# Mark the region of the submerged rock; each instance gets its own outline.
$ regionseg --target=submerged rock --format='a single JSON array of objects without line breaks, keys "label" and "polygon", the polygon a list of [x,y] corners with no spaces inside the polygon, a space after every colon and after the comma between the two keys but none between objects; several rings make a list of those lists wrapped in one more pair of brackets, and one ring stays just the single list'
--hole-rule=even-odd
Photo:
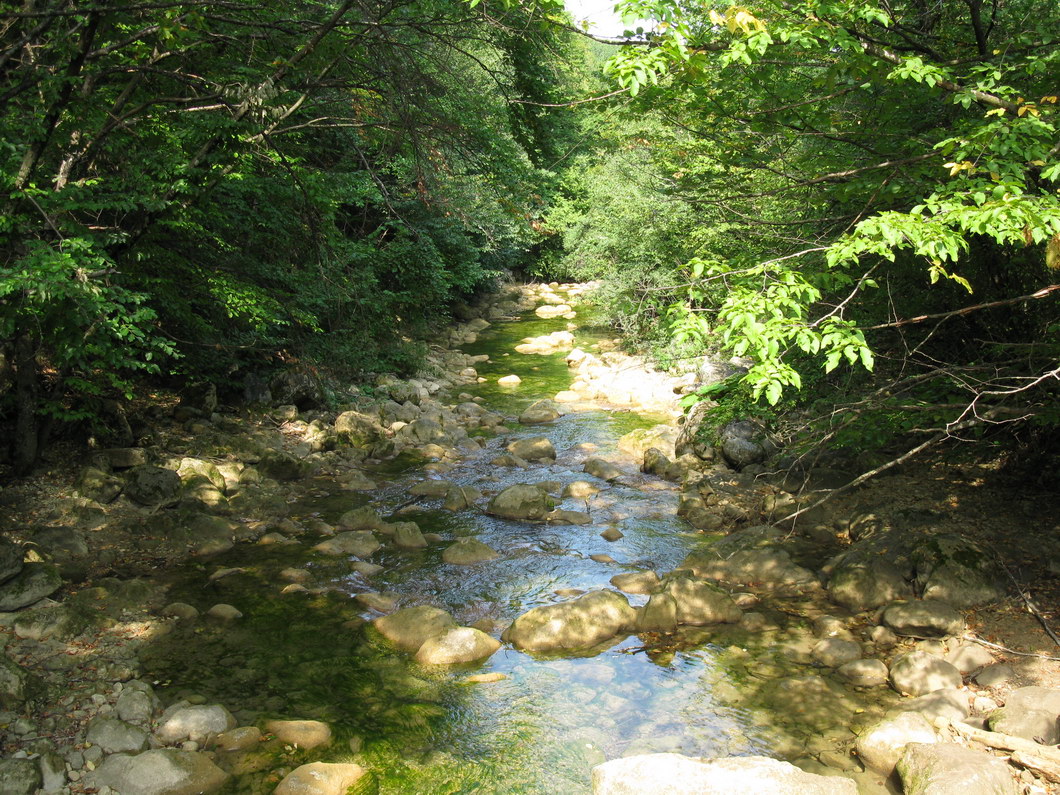
[{"label": "submerged rock", "polygon": [[498,553],[486,544],[473,538],[461,538],[445,549],[442,555],[442,560],[447,563],[459,565],[470,565],[498,558]]},{"label": "submerged rock", "polygon": [[480,630],[470,627],[457,627],[430,638],[423,643],[415,655],[416,661],[422,664],[456,664],[476,661],[491,656],[502,645],[496,640]]},{"label": "submerged rock", "polygon": [[376,629],[396,647],[401,650],[414,653],[429,639],[458,626],[450,614],[438,608],[427,606],[418,606],[404,609],[376,619],[372,622]]},{"label": "submerged rock", "polygon": [[741,621],[742,611],[725,591],[709,583],[683,578],[674,578],[665,583],[662,591],[673,599],[676,606],[676,616],[678,623],[699,626],[721,623],[735,623]]},{"label": "submerged rock", "polygon": [[735,793],[797,793],[801,795],[856,795],[857,787],[852,780],[834,776],[822,776],[805,772],[789,763],[766,757],[756,756],[725,758],[694,758],[672,753],[638,755],[609,761],[593,768],[591,778],[593,795],[677,795],[681,793],[695,793],[699,795],[731,795]]},{"label": "submerged rock", "polygon": [[315,762],[300,766],[287,775],[274,790],[273,795],[344,795],[367,774],[365,769],[353,763],[335,763]]},{"label": "submerged rock", "polygon": [[326,723],[315,720],[273,720],[265,723],[265,730],[275,735],[278,740],[286,745],[291,745],[303,750],[308,750],[329,744],[333,735],[331,729]]},{"label": "submerged rock", "polygon": [[590,592],[570,602],[536,607],[518,617],[502,635],[502,639],[522,649],[533,651],[548,651],[558,649],[577,649],[590,647],[633,629],[636,619],[636,612],[622,595],[610,591],[600,590]]}]

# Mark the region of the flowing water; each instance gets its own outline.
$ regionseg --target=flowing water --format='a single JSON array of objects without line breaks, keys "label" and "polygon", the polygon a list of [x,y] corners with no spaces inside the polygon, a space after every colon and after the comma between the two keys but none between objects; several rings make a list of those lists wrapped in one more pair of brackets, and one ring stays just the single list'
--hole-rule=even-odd
[{"label": "flowing water", "polygon": [[[236,791],[270,791],[282,770],[307,760],[355,761],[373,771],[381,793],[586,793],[593,764],[630,753],[673,751],[695,756],[760,754],[807,759],[849,739],[848,722],[867,706],[818,683],[770,692],[769,683],[808,673],[785,650],[808,637],[804,622],[783,609],[759,608],[767,617],[767,631],[746,632],[737,627],[695,628],[668,638],[631,636],[582,655],[530,655],[506,646],[480,665],[426,668],[390,648],[362,620],[373,616],[351,598],[364,590],[393,594],[401,607],[427,603],[448,610],[460,624],[501,628],[531,607],[559,601],[556,590],[605,588],[613,574],[642,569],[673,570],[691,550],[711,541],[676,518],[676,487],[628,469],[631,475],[589,500],[568,500],[558,507],[590,511],[596,524],[559,526],[502,520],[476,511],[446,512],[429,499],[403,510],[400,518],[449,539],[472,535],[501,553],[496,560],[465,567],[441,562],[442,543],[411,552],[386,546],[372,557],[384,570],[368,578],[350,572],[349,561],[322,560],[302,546],[239,546],[205,568],[241,567],[244,571],[207,584],[201,564],[175,574],[170,596],[204,609],[221,600],[239,606],[245,617],[231,626],[189,625],[159,639],[144,653],[144,662],[169,698],[193,694],[228,705],[240,717],[316,718],[329,722],[337,739],[310,756],[294,748],[262,759],[251,755],[237,765]],[[622,435],[662,420],[629,411],[574,411],[550,425],[519,428],[443,475],[446,479],[492,492],[517,482],[593,480],[580,471],[587,444],[606,457]],[[518,414],[527,403],[566,388],[569,378],[563,355],[518,355],[513,349],[520,339],[565,327],[565,321],[528,318],[489,329],[464,352],[491,356],[478,368],[486,383],[466,389],[503,414]],[[368,500],[317,478],[292,507],[291,518],[334,520],[343,512]],[[512,437],[543,435],[549,436],[560,455],[555,464],[520,471],[488,464]],[[392,466],[372,474],[382,486],[370,499],[383,515],[409,502],[407,489],[426,475],[417,467],[397,474]],[[280,596],[281,568],[307,567],[326,592]],[[497,387],[496,378],[513,372],[524,380],[516,390]],[[577,344],[586,348],[603,337],[577,329]],[[599,534],[612,525],[625,535],[610,543]],[[499,674],[495,681],[469,683],[472,674]],[[593,561],[599,553],[612,556],[614,563]]]}]

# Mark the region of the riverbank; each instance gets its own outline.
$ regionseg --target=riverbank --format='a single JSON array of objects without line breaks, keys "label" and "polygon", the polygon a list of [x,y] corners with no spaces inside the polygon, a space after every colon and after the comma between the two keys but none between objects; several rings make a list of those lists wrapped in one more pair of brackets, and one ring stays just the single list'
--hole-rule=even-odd
[{"label": "riverbank", "polygon": [[[334,792],[355,779],[383,791],[588,792],[592,767],[661,751],[695,757],[780,756],[844,792],[848,780],[867,792],[893,790],[896,753],[872,756],[873,727],[893,713],[922,716],[908,737],[950,739],[935,719],[996,727],[1015,737],[1040,730],[1039,699],[1011,695],[1024,685],[1055,685],[1053,661],[1007,655],[976,642],[1004,623],[1024,652],[1043,648],[1030,625],[1015,626],[1010,594],[985,544],[1022,512],[1028,553],[1046,530],[1036,497],[996,511],[1002,497],[984,470],[905,472],[807,514],[794,530],[769,524],[815,499],[755,463],[735,469],[723,449],[682,450],[673,408],[693,378],[653,374],[603,333],[578,326],[579,286],[535,285],[487,303],[431,350],[432,370],[406,382],[388,378],[344,398],[341,412],[288,405],[228,413],[199,393],[157,420],[149,446],[102,452],[73,484],[25,484],[9,536],[27,561],[11,582],[34,581],[47,599],[9,607],[2,620],[9,666],[1,719],[8,774],[50,790],[144,792],[171,773],[190,791],[294,791],[303,776],[326,772]],[[311,386],[291,377],[282,395],[311,404]],[[818,468],[809,485],[825,489],[845,473]],[[534,629],[556,620],[564,629],[560,643]],[[666,758],[650,776],[677,775]],[[991,716],[1006,699],[1009,718]],[[1046,788],[1026,775],[1019,786]]]}]

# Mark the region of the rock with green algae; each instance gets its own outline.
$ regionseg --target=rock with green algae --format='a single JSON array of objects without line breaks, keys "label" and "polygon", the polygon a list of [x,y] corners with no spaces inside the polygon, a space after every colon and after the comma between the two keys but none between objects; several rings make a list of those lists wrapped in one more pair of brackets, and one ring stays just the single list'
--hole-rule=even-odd
[{"label": "rock with green algae", "polygon": [[636,612],[622,595],[611,591],[600,590],[590,592],[572,601],[537,607],[518,617],[502,635],[502,639],[521,649],[535,651],[588,648],[632,630],[636,621]]},{"label": "rock with green algae", "polygon": [[30,605],[52,594],[62,586],[62,579],[58,568],[51,563],[26,563],[17,575],[0,585],[0,611],[5,612],[17,610]]},{"label": "rock with green algae", "polygon": [[231,776],[220,768],[205,754],[188,751],[167,748],[146,751],[137,755],[115,754],[107,757],[99,768],[87,777],[87,783],[98,788],[105,785],[120,793],[136,793],[140,795],[206,795],[222,790]]}]

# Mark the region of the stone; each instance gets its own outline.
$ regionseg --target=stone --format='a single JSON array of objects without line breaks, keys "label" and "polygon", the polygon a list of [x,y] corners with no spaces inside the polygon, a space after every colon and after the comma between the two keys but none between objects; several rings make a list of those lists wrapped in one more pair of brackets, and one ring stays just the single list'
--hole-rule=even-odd
[{"label": "stone", "polygon": [[624,537],[624,534],[616,527],[613,526],[606,529],[600,533],[601,537],[610,542],[616,541]]},{"label": "stone", "polygon": [[273,791],[273,795],[344,795],[359,781],[365,776],[366,771],[358,765],[350,763],[336,763],[314,762],[300,766],[288,774]]},{"label": "stone", "polygon": [[408,490],[409,494],[415,496],[424,496],[430,498],[441,498],[445,496],[453,486],[452,482],[439,480],[426,480],[415,484]]},{"label": "stone", "polygon": [[427,547],[428,543],[417,524],[413,522],[396,522],[389,525],[392,532],[392,541],[395,546],[401,549],[418,549]]},{"label": "stone", "polygon": [[985,687],[995,687],[1005,683],[1012,679],[1015,675],[1014,670],[1008,664],[996,664],[987,667],[974,677],[974,681],[979,685]]},{"label": "stone", "polygon": [[[692,569],[697,577],[750,587],[761,590],[797,592],[816,588],[819,584],[816,575],[811,571],[794,563],[786,551],[773,547],[739,549],[729,554],[719,555],[710,551],[691,555],[682,563],[682,568]],[[735,532],[727,540],[735,538]]]},{"label": "stone", "polygon": [[885,664],[879,660],[873,659],[857,659],[839,666],[836,672],[852,685],[862,687],[873,687],[885,685],[888,680],[888,670]]},{"label": "stone", "polygon": [[911,555],[916,571],[916,576],[923,598],[943,601],[960,609],[995,601],[1003,596],[1002,578],[996,560],[996,555],[985,550],[972,540],[957,534],[941,533],[929,536],[916,545]]},{"label": "stone", "polygon": [[283,482],[299,480],[308,476],[313,468],[312,464],[308,461],[300,459],[288,453],[278,450],[269,449],[262,452],[261,457],[257,464],[257,468],[262,476]]},{"label": "stone", "polygon": [[955,667],[941,659],[922,651],[914,651],[899,656],[891,664],[889,678],[894,689],[903,694],[918,696],[945,688],[959,688],[962,684],[961,674]]},{"label": "stone", "polygon": [[481,498],[482,494],[479,490],[468,486],[458,486],[454,484],[450,487],[445,496],[442,506],[443,509],[451,511],[458,511],[473,507],[476,501]]},{"label": "stone", "polygon": [[75,487],[78,494],[87,499],[106,504],[113,502],[125,487],[125,480],[92,466],[82,469]]},{"label": "stone", "polygon": [[215,464],[198,458],[184,457],[176,470],[178,475],[186,483],[196,476],[204,478],[215,488],[223,493],[226,489],[226,481]]},{"label": "stone", "polygon": [[889,776],[894,770],[906,745],[912,742],[929,744],[936,743],[938,739],[932,726],[924,716],[914,712],[902,712],[894,717],[878,722],[861,733],[856,740],[855,747],[859,757],[867,767],[885,776]]},{"label": "stone", "polygon": [[378,550],[381,546],[375,535],[370,531],[364,529],[359,531],[344,531],[313,546],[313,550],[332,556],[354,556],[362,558],[368,557]]},{"label": "stone", "polygon": [[41,776],[41,791],[46,794],[57,793],[63,790],[67,782],[66,763],[63,757],[54,751],[43,751],[38,758],[37,761]]},{"label": "stone", "polygon": [[618,467],[603,459],[594,457],[586,460],[582,471],[606,481],[612,481],[622,476],[623,472]]},{"label": "stone", "polygon": [[501,386],[516,386],[522,382],[522,380],[518,375],[510,374],[510,375],[499,377],[497,383]]},{"label": "stone", "polygon": [[141,465],[131,469],[126,473],[124,491],[126,495],[135,502],[148,507],[165,507],[176,504],[180,499],[182,491],[182,482],[178,473],[172,470],[150,465]]},{"label": "stone", "polygon": [[189,739],[201,743],[208,738],[222,733],[236,727],[237,722],[230,712],[222,705],[186,705],[172,707],[163,714],[155,733],[161,743],[172,744]]},{"label": "stone", "polygon": [[720,623],[735,623],[741,621],[742,611],[725,591],[712,584],[684,578],[676,578],[666,582],[662,590],[672,598],[676,605],[678,623],[699,626]]},{"label": "stone", "polygon": [[173,602],[161,609],[161,615],[167,617],[174,617],[183,620],[193,620],[199,616],[199,611],[193,606],[186,603],[178,602]]},{"label": "stone", "polygon": [[24,563],[24,551],[21,545],[16,543],[5,536],[0,534],[0,584],[12,579],[22,570]]},{"label": "stone", "polygon": [[396,647],[403,651],[414,653],[430,638],[457,627],[456,623],[450,614],[437,608],[428,606],[417,606],[396,611],[390,615],[379,617],[372,622],[375,628]]},{"label": "stone", "polygon": [[562,491],[562,496],[566,498],[587,499],[600,492],[600,487],[596,484],[582,480],[578,480],[570,483],[565,486]]},{"label": "stone", "polygon": [[498,558],[498,553],[486,544],[473,538],[460,538],[444,550],[442,557],[443,562],[458,565],[470,565]]},{"label": "stone", "polygon": [[374,452],[375,448],[386,440],[387,433],[374,417],[355,411],[347,411],[339,414],[334,423],[334,430],[341,441],[345,444],[361,449],[370,454]]},{"label": "stone", "polygon": [[545,490],[536,485],[524,484],[516,484],[505,489],[491,499],[486,509],[488,513],[508,519],[533,520],[543,519],[552,508],[552,500]]},{"label": "stone", "polygon": [[1007,734],[1054,747],[1060,742],[1060,732],[1057,725],[1059,715],[1050,709],[1029,707],[1018,703],[1015,707],[1007,705],[992,712],[988,718],[988,724],[991,731]]},{"label": "stone", "polygon": [[222,789],[230,778],[229,774],[219,768],[206,754],[174,749],[154,749],[135,755],[117,754],[109,756],[90,777],[91,783],[97,787],[107,786],[121,794],[132,793],[139,795],[208,795]]},{"label": "stone", "polygon": [[665,593],[657,593],[651,595],[646,605],[638,609],[635,630],[639,632],[650,632],[671,631],[677,627],[677,605],[673,597]]},{"label": "stone", "polygon": [[25,703],[30,700],[42,689],[42,685],[36,676],[16,663],[0,651],[0,708],[7,710],[20,710]]},{"label": "stone", "polygon": [[958,689],[947,688],[934,691],[918,697],[903,702],[898,706],[901,710],[919,713],[932,722],[943,717],[953,722],[965,720],[969,713],[968,693]]},{"label": "stone", "polygon": [[90,721],[87,728],[86,737],[87,742],[100,747],[107,753],[130,752],[135,753],[146,749],[148,742],[148,733],[141,728],[134,726],[119,719],[103,716],[97,716]]},{"label": "stone", "polygon": [[393,611],[397,607],[398,601],[398,596],[391,594],[386,594],[375,592],[362,592],[354,596],[354,600],[360,605],[366,608],[382,613],[388,613]]},{"label": "stone", "polygon": [[912,596],[912,589],[899,570],[888,561],[874,556],[845,555],[834,566],[828,584],[828,595],[835,602],[855,612],[875,608],[901,598]]},{"label": "stone", "polygon": [[1009,693],[1005,699],[1005,706],[1014,709],[1042,709],[1060,715],[1060,689],[1037,686],[1029,686],[1016,689]]},{"label": "stone", "polygon": [[149,685],[143,685],[142,689],[136,689],[126,686],[119,695],[115,705],[115,711],[119,719],[133,725],[145,729],[149,728],[155,713],[159,706],[158,700]]},{"label": "stone", "polygon": [[639,461],[645,459],[647,452],[652,449],[656,449],[663,457],[671,459],[675,456],[675,443],[679,434],[673,426],[660,424],[651,428],[637,429],[620,437],[617,444],[619,450],[634,460]]},{"label": "stone", "polygon": [[0,586],[0,612],[14,611],[33,604],[50,595],[61,587],[62,580],[58,567],[51,563],[26,563],[17,575],[9,579]]},{"label": "stone", "polygon": [[962,643],[956,645],[945,655],[944,659],[952,664],[964,675],[968,675],[979,669],[994,664],[994,659],[992,654],[980,645],[975,643]]},{"label": "stone", "polygon": [[827,667],[836,668],[855,661],[861,658],[861,648],[858,643],[838,638],[825,638],[820,640],[813,646],[811,653],[815,661]]},{"label": "stone", "polygon": [[1014,795],[1021,791],[1017,786],[1007,763],[989,753],[950,743],[920,743],[912,742],[906,745],[896,767],[901,778],[903,792],[907,795],[966,795],[971,792],[980,795]]},{"label": "stone", "polygon": [[9,758],[0,761],[0,791],[6,795],[34,795],[42,785],[42,776],[37,764],[33,761],[26,759]]},{"label": "stone", "polygon": [[524,425],[531,424],[543,424],[553,422],[561,416],[559,408],[553,400],[547,399],[543,399],[535,402],[526,408],[519,416],[519,422]]},{"label": "stone", "polygon": [[718,431],[719,447],[723,457],[733,468],[740,470],[747,466],[765,461],[769,453],[769,446],[765,439],[763,430],[754,422],[744,420],[729,422]]},{"label": "stone", "polygon": [[19,613],[14,622],[14,634],[20,638],[39,641],[54,638],[58,640],[69,640],[81,633],[89,623],[84,616],[63,604],[52,604]]},{"label": "stone", "polygon": [[592,523],[592,518],[588,513],[570,510],[560,509],[555,509],[546,514],[545,521],[555,524],[566,525],[575,525],[580,526],[587,525]]},{"label": "stone", "polygon": [[366,530],[378,529],[385,522],[375,509],[369,506],[364,506],[343,513],[336,523],[338,528],[351,531]]},{"label": "stone", "polygon": [[599,590],[590,592],[572,601],[536,607],[518,617],[502,635],[502,639],[521,649],[532,651],[547,651],[559,649],[578,649],[591,647],[632,629],[636,620],[636,612],[623,596],[611,591]]},{"label": "stone", "polygon": [[332,740],[332,732],[328,724],[315,720],[270,720],[265,725],[265,731],[271,733],[283,744],[297,747],[302,750],[310,750],[314,748],[327,745]]},{"label": "stone", "polygon": [[611,584],[620,591],[631,594],[649,594],[658,588],[661,580],[655,571],[632,572],[613,576],[610,580]]},{"label": "stone", "polygon": [[526,461],[544,461],[556,459],[556,451],[548,437],[540,436],[523,439],[519,439],[508,444],[506,448],[511,455]]},{"label": "stone", "polygon": [[965,621],[958,611],[948,604],[934,600],[920,600],[893,604],[883,611],[882,622],[898,635],[922,638],[936,638],[960,634],[964,631]]},{"label": "stone", "polygon": [[502,646],[498,641],[478,629],[470,627],[457,627],[430,638],[425,641],[415,655],[415,660],[421,664],[442,665],[466,663],[484,659],[490,656]]},{"label": "stone", "polygon": [[723,758],[694,758],[672,753],[638,755],[612,760],[592,768],[591,781],[593,795],[682,795],[686,793],[700,795],[731,795],[736,792],[751,793],[789,793],[793,795],[856,795],[857,787],[854,781],[842,777],[817,775],[805,772],[789,763],[766,757],[754,756]]},{"label": "stone", "polygon": [[262,738],[262,731],[256,727],[255,726],[240,727],[221,733],[215,738],[214,747],[217,751],[228,752],[246,751],[256,748]]},{"label": "stone", "polygon": [[206,613],[207,616],[222,621],[232,621],[243,617],[243,613],[233,606],[228,604],[220,603],[212,606]]}]

